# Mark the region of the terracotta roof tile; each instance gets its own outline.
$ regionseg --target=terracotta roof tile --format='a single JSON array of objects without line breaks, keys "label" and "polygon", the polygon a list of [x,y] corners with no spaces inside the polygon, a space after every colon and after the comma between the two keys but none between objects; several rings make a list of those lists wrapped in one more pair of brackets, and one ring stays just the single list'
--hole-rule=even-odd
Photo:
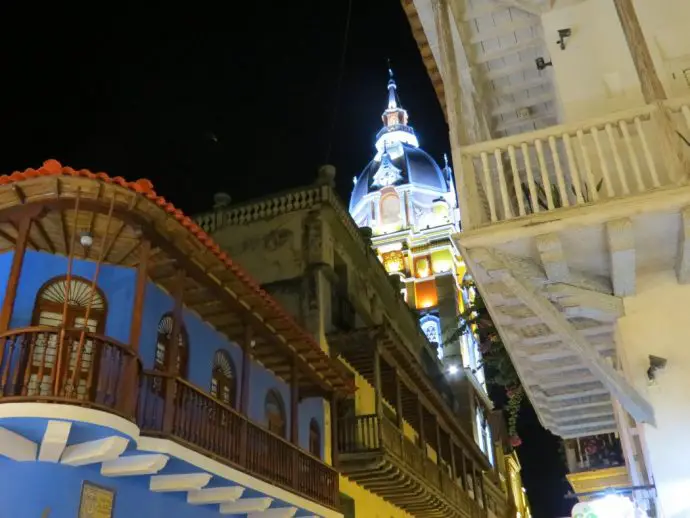
[{"label": "terracotta roof tile", "polygon": [[[8,175],[0,176],[0,186],[42,176],[57,176],[64,175],[96,179],[107,183],[119,185],[132,191],[145,196],[153,201],[164,210],[176,218],[191,233],[223,262],[229,270],[249,288],[255,292],[276,314],[279,320],[287,323],[292,331],[322,356],[330,361],[330,358],[311,335],[302,329],[266,291],[224,252],[216,242],[200,227],[190,218],[163,197],[156,194],[152,183],[147,179],[141,179],[134,181],[128,181],[119,176],[111,177],[105,172],[94,173],[86,169],[78,170],[68,167],[63,167],[57,160],[49,159],[37,170],[30,168],[23,171],[16,171]],[[350,390],[354,390],[354,384],[348,379]]]}]

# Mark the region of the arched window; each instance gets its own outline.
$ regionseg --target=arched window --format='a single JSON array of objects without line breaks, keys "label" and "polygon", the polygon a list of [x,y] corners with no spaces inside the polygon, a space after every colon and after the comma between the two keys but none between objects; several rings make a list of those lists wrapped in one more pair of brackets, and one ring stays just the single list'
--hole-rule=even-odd
[{"label": "arched window", "polygon": [[309,429],[309,450],[311,454],[317,457],[321,458],[321,435],[320,428],[316,420],[312,418],[310,422]]},{"label": "arched window", "polygon": [[234,407],[236,400],[236,380],[234,364],[228,352],[224,350],[217,350],[214,356],[211,383],[211,395],[226,404]]},{"label": "arched window", "polygon": [[399,223],[401,219],[400,206],[400,199],[398,195],[395,191],[389,192],[382,195],[381,202],[381,224],[386,225]]},{"label": "arched window", "polygon": [[[164,371],[168,371],[168,352],[170,348],[174,321],[173,315],[169,313],[163,316],[159,322],[158,326],[157,339],[154,363],[154,370]],[[178,355],[176,363],[176,374],[185,378],[187,374],[188,354],[188,341],[186,331],[183,324],[181,322],[178,337]]]},{"label": "arched window", "polygon": [[[102,291],[97,287],[92,288],[92,281],[79,277],[71,277],[68,285],[66,277],[62,276],[51,279],[42,286],[37,295],[33,314],[32,323],[37,326],[62,327],[68,329],[85,329],[89,332],[103,334],[107,312],[106,300]],[[31,367],[29,372],[28,389],[29,395],[47,395],[53,393],[52,383],[54,363],[57,353],[58,333],[42,333],[37,336],[31,360]],[[85,396],[89,388],[87,384],[92,370],[93,354],[93,340],[86,336],[82,342],[79,335],[68,334],[66,340],[69,344],[69,362],[65,379],[69,380],[69,386],[65,385],[61,390],[80,398]],[[79,372],[76,377],[76,387],[71,385],[72,374],[76,368]],[[95,387],[94,376],[91,376],[91,388]],[[77,361],[81,364],[77,369]],[[67,302],[65,309],[65,298]]]},{"label": "arched window", "polygon": [[[63,313],[65,297],[67,290],[67,280],[64,276],[51,279],[42,286],[36,300],[33,319],[33,325],[56,327],[64,326],[68,329],[87,327],[90,332],[102,332],[105,326],[106,306],[106,300],[101,290],[97,287],[93,290],[91,289],[92,281],[79,277],[71,277],[69,284],[69,294],[67,298],[67,312],[63,319]],[[90,303],[88,326],[85,321],[86,312]]]},{"label": "arched window", "polygon": [[278,391],[274,389],[270,389],[266,396],[265,403],[265,412],[268,428],[272,432],[282,437],[286,437],[286,418],[285,409],[282,397]]}]

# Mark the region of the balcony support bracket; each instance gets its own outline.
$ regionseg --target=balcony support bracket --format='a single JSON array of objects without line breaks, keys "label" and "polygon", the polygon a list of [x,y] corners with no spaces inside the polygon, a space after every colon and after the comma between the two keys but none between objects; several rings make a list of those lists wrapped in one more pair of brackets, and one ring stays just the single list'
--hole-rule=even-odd
[{"label": "balcony support bracket", "polygon": [[519,299],[536,314],[541,316],[545,324],[556,334],[578,355],[594,374],[633,417],[639,422],[655,425],[654,412],[650,403],[609,364],[600,356],[592,346],[554,305],[527,280],[510,268],[498,254],[488,249],[477,249],[470,252],[475,263],[483,263],[482,266],[491,278],[502,282]]}]

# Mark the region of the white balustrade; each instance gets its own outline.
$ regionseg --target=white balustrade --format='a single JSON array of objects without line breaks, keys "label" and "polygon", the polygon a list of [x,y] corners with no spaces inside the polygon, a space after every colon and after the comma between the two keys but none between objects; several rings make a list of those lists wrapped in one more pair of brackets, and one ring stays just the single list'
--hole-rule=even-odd
[{"label": "white balustrade", "polygon": [[529,215],[635,195],[658,188],[674,185],[673,174],[665,165],[663,134],[657,125],[657,110],[664,109],[671,118],[678,132],[678,143],[685,139],[690,155],[690,98],[665,101],[662,109],[655,105],[647,105],[635,109],[613,113],[605,117],[550,127],[545,129],[472,145],[461,149],[462,163],[456,170],[458,188],[474,195],[460,196],[463,221],[465,228],[475,228]]}]

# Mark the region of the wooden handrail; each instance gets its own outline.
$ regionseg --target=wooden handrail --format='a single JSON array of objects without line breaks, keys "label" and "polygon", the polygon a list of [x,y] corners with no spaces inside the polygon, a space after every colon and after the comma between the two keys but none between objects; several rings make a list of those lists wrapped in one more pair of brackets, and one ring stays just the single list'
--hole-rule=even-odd
[{"label": "wooden handrail", "polygon": [[[133,420],[134,412],[132,392],[137,388],[122,382],[128,374],[135,373],[135,380],[141,367],[140,359],[132,348],[114,339],[84,330],[42,326],[31,326],[9,330],[0,334],[0,339],[4,343],[3,354],[0,358],[0,401],[38,400],[90,406],[119,414]],[[63,362],[56,361],[62,356]],[[61,336],[68,338],[61,341]]]},{"label": "wooden handrail", "polygon": [[461,151],[464,156],[477,156],[484,152],[491,153],[497,149],[507,149],[510,145],[519,147],[523,143],[530,143],[538,139],[545,140],[552,136],[571,135],[576,134],[579,130],[585,131],[622,121],[631,122],[637,117],[650,116],[657,108],[653,105],[645,105],[635,108],[614,112],[605,116],[564,124],[556,125],[534,131],[482,142],[464,147]]},{"label": "wooden handrail", "polygon": [[[165,372],[143,371],[136,419],[144,434],[163,435],[216,458],[234,467],[238,467],[254,475],[330,507],[335,507],[338,496],[338,476],[335,470],[307,452],[264,427],[253,422],[233,408],[188,381]],[[166,397],[166,391],[172,387],[173,397]],[[172,406],[166,408],[166,402]]]}]

